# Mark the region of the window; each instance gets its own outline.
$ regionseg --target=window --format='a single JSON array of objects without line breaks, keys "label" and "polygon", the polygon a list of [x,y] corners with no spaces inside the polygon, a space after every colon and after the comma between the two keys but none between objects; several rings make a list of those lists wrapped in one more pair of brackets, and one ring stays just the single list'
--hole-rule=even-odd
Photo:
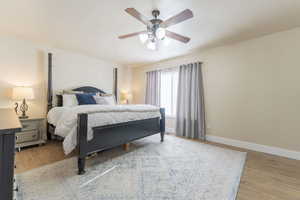
[{"label": "window", "polygon": [[172,69],[162,70],[161,73],[161,91],[160,100],[161,106],[165,108],[166,116],[169,117],[176,117],[176,108],[177,96],[178,76],[178,68],[170,68]]}]

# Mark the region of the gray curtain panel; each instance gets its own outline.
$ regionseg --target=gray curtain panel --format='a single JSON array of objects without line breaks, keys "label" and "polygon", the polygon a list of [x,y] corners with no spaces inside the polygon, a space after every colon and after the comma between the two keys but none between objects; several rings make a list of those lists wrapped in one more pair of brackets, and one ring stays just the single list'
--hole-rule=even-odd
[{"label": "gray curtain panel", "polygon": [[145,103],[157,106],[160,106],[160,91],[161,85],[160,87],[161,81],[161,71],[157,70],[158,71],[151,71],[146,73],[146,94]]},{"label": "gray curtain panel", "polygon": [[188,138],[201,139],[205,140],[206,138],[205,116],[204,103],[203,82],[202,75],[201,63],[190,63],[192,64],[184,65],[180,66],[179,75],[177,103],[176,130],[176,135],[186,137]]}]

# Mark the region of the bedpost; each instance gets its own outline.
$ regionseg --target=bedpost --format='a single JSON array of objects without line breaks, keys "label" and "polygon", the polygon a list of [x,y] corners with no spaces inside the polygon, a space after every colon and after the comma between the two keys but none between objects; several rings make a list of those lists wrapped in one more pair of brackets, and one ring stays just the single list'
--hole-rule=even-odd
[{"label": "bedpost", "polygon": [[114,68],[113,71],[113,93],[115,97],[116,102],[118,102],[118,68]]},{"label": "bedpost", "polygon": [[88,144],[87,143],[87,132],[88,114],[86,113],[80,113],[82,114],[78,114],[78,121],[77,136],[79,153],[78,158],[78,174],[81,175],[85,173],[85,161],[87,152],[86,149]]},{"label": "bedpost", "polygon": [[[52,108],[53,98],[52,81],[52,53],[48,53],[48,78],[47,101],[47,111],[48,113],[51,108]],[[51,133],[49,131],[49,125],[47,122],[47,139],[50,140],[51,140]]]},{"label": "bedpost", "polygon": [[160,127],[161,141],[162,142],[164,141],[165,127],[165,108],[160,108],[161,117],[160,122]]},{"label": "bedpost", "polygon": [[52,87],[52,53],[48,53],[48,89],[47,93],[48,107],[47,106],[48,112],[52,107],[53,94]]}]

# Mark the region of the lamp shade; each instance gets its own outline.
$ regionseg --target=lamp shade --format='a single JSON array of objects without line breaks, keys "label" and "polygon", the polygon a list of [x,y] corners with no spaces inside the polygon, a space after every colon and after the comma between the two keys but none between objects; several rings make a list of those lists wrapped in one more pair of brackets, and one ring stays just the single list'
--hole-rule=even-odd
[{"label": "lamp shade", "polygon": [[132,96],[129,92],[125,91],[122,91],[121,94],[120,99],[124,101],[129,100],[133,97]]},{"label": "lamp shade", "polygon": [[34,99],[34,96],[33,89],[29,87],[16,87],[14,88],[13,89],[12,99],[14,100],[18,100],[27,99],[27,100]]}]

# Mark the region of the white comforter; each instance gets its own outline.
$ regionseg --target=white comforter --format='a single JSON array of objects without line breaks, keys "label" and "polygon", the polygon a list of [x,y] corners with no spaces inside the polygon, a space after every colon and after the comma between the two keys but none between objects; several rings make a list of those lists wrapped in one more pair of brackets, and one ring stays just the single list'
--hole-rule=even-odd
[{"label": "white comforter", "polygon": [[80,105],[82,106],[68,107],[55,107],[49,111],[48,116],[48,122],[56,126],[55,134],[60,136],[64,138],[63,145],[64,150],[65,154],[68,154],[74,150],[77,144],[77,117],[79,113],[88,113],[88,140],[91,140],[93,138],[93,134],[92,127],[100,126],[131,121],[138,120],[160,117],[159,108],[154,106],[148,105],[113,105],[115,106],[107,105]]}]

